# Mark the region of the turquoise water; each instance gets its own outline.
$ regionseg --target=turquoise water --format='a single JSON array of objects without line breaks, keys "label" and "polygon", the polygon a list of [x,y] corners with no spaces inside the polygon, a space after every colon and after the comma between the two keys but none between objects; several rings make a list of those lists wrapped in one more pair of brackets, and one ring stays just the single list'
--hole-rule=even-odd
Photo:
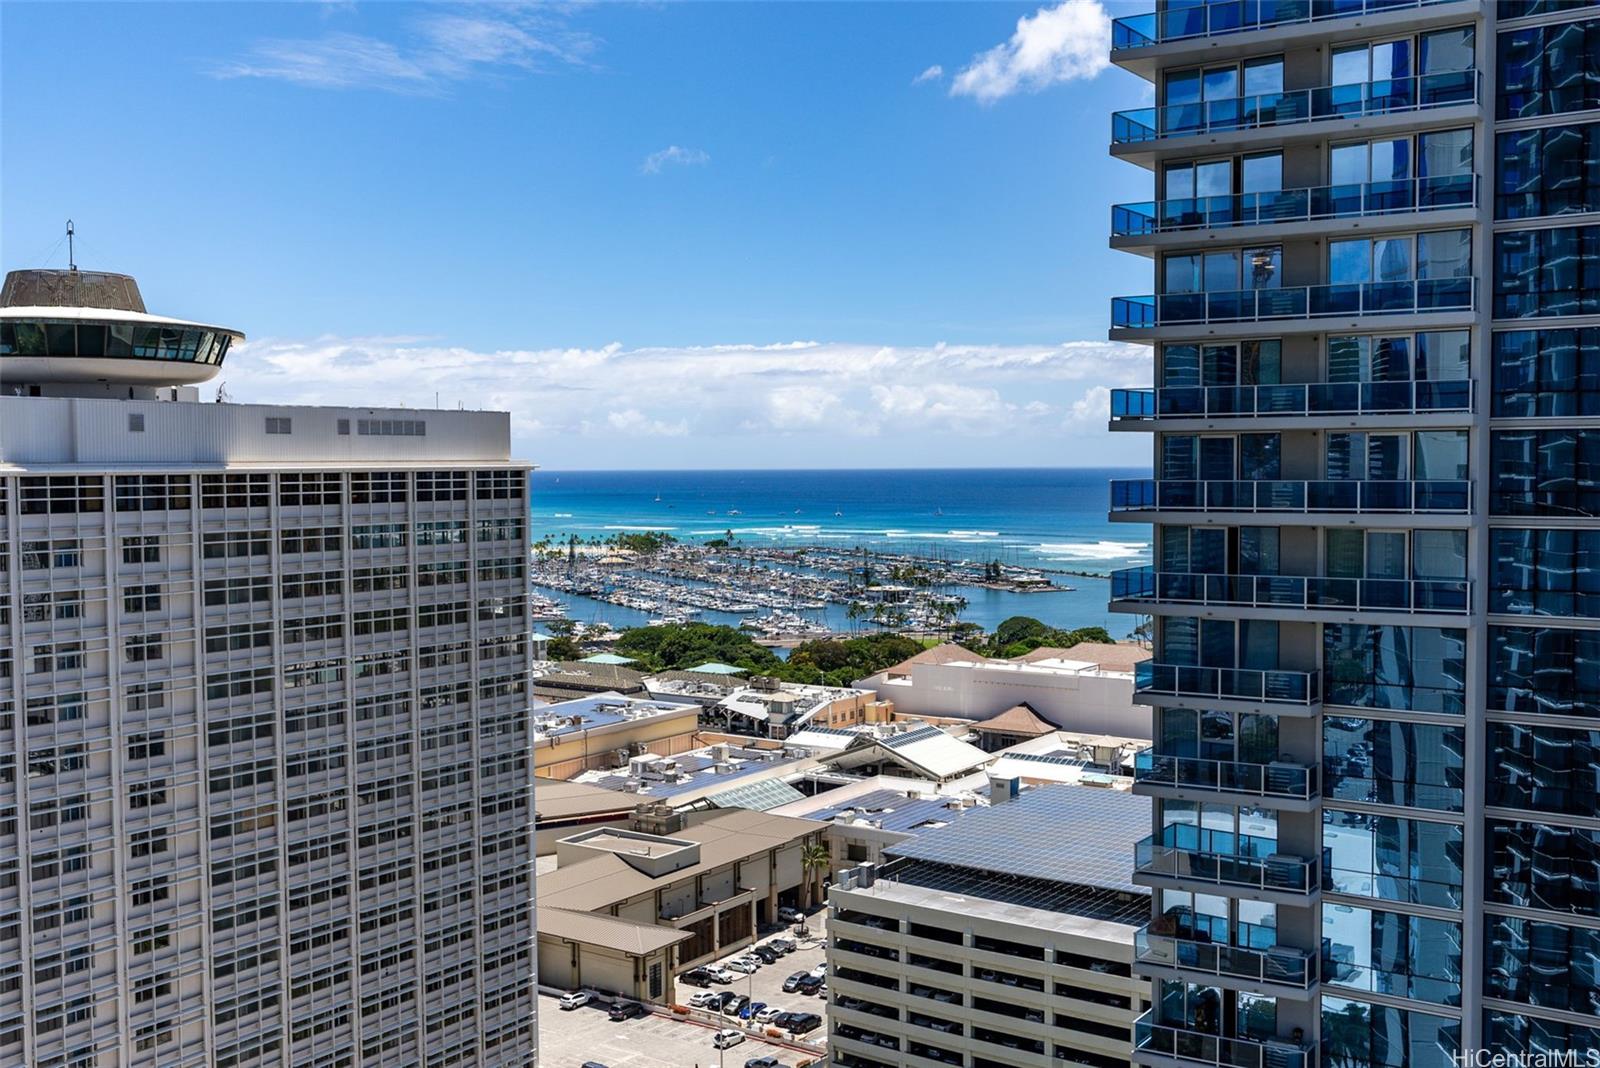
[{"label": "turquoise water", "polygon": [[[807,471],[721,471],[633,472],[537,471],[533,476],[531,509],[533,538],[605,537],[620,531],[661,530],[687,541],[734,535],[741,542],[764,544],[806,544],[909,552],[955,560],[989,561],[1098,575],[1149,561],[1150,532],[1146,525],[1107,521],[1108,480],[1148,475],[1142,469],[1064,468]],[[1133,620],[1106,613],[1107,581],[1075,574],[1055,576],[1073,591],[1018,595],[968,587],[959,590],[971,603],[963,618],[989,628],[1010,615],[1026,614],[1060,627],[1100,625],[1125,635]],[[563,597],[572,618],[624,626],[643,624],[644,614],[584,598]],[[816,614],[841,631],[850,628],[841,605]],[[706,613],[707,621],[736,623],[740,617]]]}]

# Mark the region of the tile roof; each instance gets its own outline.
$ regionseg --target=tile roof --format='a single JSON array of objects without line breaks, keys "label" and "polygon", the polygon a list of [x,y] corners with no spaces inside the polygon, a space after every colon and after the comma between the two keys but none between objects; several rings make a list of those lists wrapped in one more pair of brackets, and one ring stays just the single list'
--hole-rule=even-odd
[{"label": "tile roof", "polygon": [[1017,663],[1032,663],[1051,660],[1080,661],[1097,664],[1102,670],[1131,673],[1136,663],[1148,659],[1151,654],[1150,649],[1133,642],[1102,643],[1090,642],[1080,642],[1068,648],[1041,647],[1014,659]]},{"label": "tile roof", "polygon": [[605,915],[562,908],[540,906],[536,909],[538,933],[591,945],[596,945],[637,956],[641,956],[691,938],[692,932],[659,925],[631,921]]},{"label": "tile roof", "polygon": [[1057,728],[1041,718],[1037,714],[1025,701],[984,721],[973,724],[973,729],[982,732],[1016,735],[1038,736],[1054,732]]}]

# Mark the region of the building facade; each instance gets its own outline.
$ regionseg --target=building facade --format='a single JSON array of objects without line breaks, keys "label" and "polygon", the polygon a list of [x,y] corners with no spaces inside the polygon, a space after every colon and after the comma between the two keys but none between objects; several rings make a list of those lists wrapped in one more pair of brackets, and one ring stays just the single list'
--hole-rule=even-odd
[{"label": "building facade", "polygon": [[1152,836],[1140,844],[1136,877],[1157,895],[1137,956],[1154,981],[1155,1007],[1138,1029],[1135,1057],[1148,1064],[1449,1066],[1457,1053],[1600,1049],[1600,895],[1596,891],[1597,619],[1589,549],[1595,533],[1600,348],[1600,4],[1544,1],[1341,0],[1332,3],[1178,4],[1114,23],[1112,61],[1153,83],[1156,106],[1114,115],[1112,154],[1152,172],[1154,199],[1113,207],[1113,246],[1152,260],[1155,295],[1115,300],[1111,337],[1153,346],[1156,388],[1115,393],[1111,428],[1152,433],[1155,478],[1112,485],[1112,518],[1155,525],[1154,565],[1114,575],[1114,607],[1154,617],[1155,647],[1135,690],[1155,711],[1154,748],[1140,759],[1137,789],[1156,800]]},{"label": "building facade", "polygon": [[532,824],[526,600],[526,464],[511,460],[505,414],[197,403],[195,385],[215,375],[238,332],[147,314],[131,277],[72,271],[12,272],[0,301],[0,999],[0,1063],[54,1068],[135,1065],[251,1066],[532,1065],[536,1063]]},{"label": "building facade", "polygon": [[1133,840],[1148,820],[1149,802],[1121,790],[1060,785],[1035,788],[888,846],[886,863],[846,869],[828,891],[829,1054],[840,1068],[1046,1068],[1063,1063],[1108,1068],[1128,1065],[1132,1025],[1147,1005],[1148,985],[1132,974],[1136,926],[1149,914],[1148,891],[1129,882]]}]

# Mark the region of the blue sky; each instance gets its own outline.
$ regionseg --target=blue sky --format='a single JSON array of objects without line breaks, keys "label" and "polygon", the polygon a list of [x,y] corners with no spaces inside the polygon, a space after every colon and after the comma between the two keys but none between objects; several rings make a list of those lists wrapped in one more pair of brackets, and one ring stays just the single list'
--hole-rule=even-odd
[{"label": "blue sky", "polygon": [[465,5],[400,4],[9,4],[0,9],[0,251],[6,268],[66,262],[56,245],[67,216],[78,224],[80,265],[135,273],[153,310],[235,325],[251,335],[223,372],[235,400],[491,405],[513,411],[517,453],[549,467],[729,467],[1145,463],[1133,439],[1104,432],[1105,387],[1147,382],[1148,352],[1104,342],[1109,296],[1149,289],[1149,263],[1105,248],[1110,203],[1149,197],[1149,176],[1106,157],[1110,110],[1147,102],[1144,84],[1104,64],[1106,8],[1090,0],[1055,5],[984,3]]}]

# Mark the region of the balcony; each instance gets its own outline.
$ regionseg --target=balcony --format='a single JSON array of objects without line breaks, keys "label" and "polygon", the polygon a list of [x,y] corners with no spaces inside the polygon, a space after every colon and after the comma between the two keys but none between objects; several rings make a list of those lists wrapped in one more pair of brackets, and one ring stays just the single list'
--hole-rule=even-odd
[{"label": "balcony", "polygon": [[[1161,836],[1152,835],[1136,842],[1135,879],[1165,880],[1185,887],[1206,886],[1246,890],[1294,905],[1304,904],[1306,898],[1320,893],[1320,862],[1274,851],[1277,843],[1246,834],[1222,833],[1187,826],[1167,828]],[[1243,852],[1216,851],[1220,849],[1243,850]]]},{"label": "balcony", "polygon": [[1266,949],[1236,946],[1151,933],[1148,925],[1135,934],[1135,960],[1147,974],[1185,973],[1186,980],[1201,982],[1215,980],[1249,989],[1265,987],[1286,988],[1296,992],[1308,992],[1319,983],[1319,956],[1300,949],[1279,946]]},{"label": "balcony", "polygon": [[1194,327],[1210,325],[1384,315],[1413,315],[1449,312],[1471,312],[1475,307],[1475,280],[1468,277],[1339,283],[1278,288],[1142,295],[1112,298],[1112,329],[1141,331],[1174,326]]},{"label": "balcony", "polygon": [[1229,700],[1281,706],[1285,714],[1311,714],[1321,702],[1320,672],[1276,669],[1267,670],[1164,664],[1146,660],[1135,664],[1135,699],[1155,696],[1215,701]]},{"label": "balcony", "polygon": [[1112,146],[1142,144],[1169,139],[1303,124],[1320,121],[1354,119],[1410,112],[1477,102],[1481,78],[1477,70],[1469,69],[1359,83],[1328,86],[1119,111],[1113,114]]},{"label": "balcony", "polygon": [[1133,238],[1249,226],[1276,225],[1338,219],[1363,218],[1476,206],[1478,185],[1475,176],[1463,175],[1336,185],[1287,190],[1130,203],[1112,206],[1112,237]]},{"label": "balcony", "polygon": [[1310,481],[1286,480],[1214,480],[1210,481],[1137,479],[1111,481],[1111,513],[1156,512],[1185,512],[1409,514],[1469,515],[1472,509],[1472,486],[1470,480],[1374,481],[1348,479]]},{"label": "balcony", "polygon": [[1470,610],[1471,581],[1464,579],[1403,579],[1159,572],[1149,565],[1111,572],[1112,599],[1147,603],[1281,609],[1464,614]]},{"label": "balcony", "polygon": [[1153,1008],[1135,1021],[1133,1054],[1135,1062],[1143,1064],[1160,1064],[1207,1065],[1213,1068],[1314,1068],[1314,1050],[1309,1044],[1288,1039],[1264,1040],[1221,1036],[1160,1022]]},{"label": "balcony", "polygon": [[1134,780],[1136,789],[1140,787],[1236,795],[1273,800],[1302,802],[1309,805],[1321,796],[1321,770],[1318,764],[1298,764],[1286,761],[1264,763],[1166,755],[1156,753],[1153,747],[1140,751],[1135,758]]},{"label": "balcony", "polygon": [[1335,18],[1370,15],[1397,10],[1417,8],[1450,0],[1214,0],[1207,3],[1180,6],[1173,4],[1166,10],[1121,18],[1113,21],[1113,51],[1139,49],[1173,41],[1220,36],[1265,28],[1319,22]]},{"label": "balcony", "polygon": [[1168,419],[1206,419],[1252,417],[1332,417],[1469,413],[1475,411],[1475,383],[1469,380],[1416,381],[1326,382],[1228,386],[1171,386],[1152,389],[1113,389],[1109,409],[1112,423]]}]

